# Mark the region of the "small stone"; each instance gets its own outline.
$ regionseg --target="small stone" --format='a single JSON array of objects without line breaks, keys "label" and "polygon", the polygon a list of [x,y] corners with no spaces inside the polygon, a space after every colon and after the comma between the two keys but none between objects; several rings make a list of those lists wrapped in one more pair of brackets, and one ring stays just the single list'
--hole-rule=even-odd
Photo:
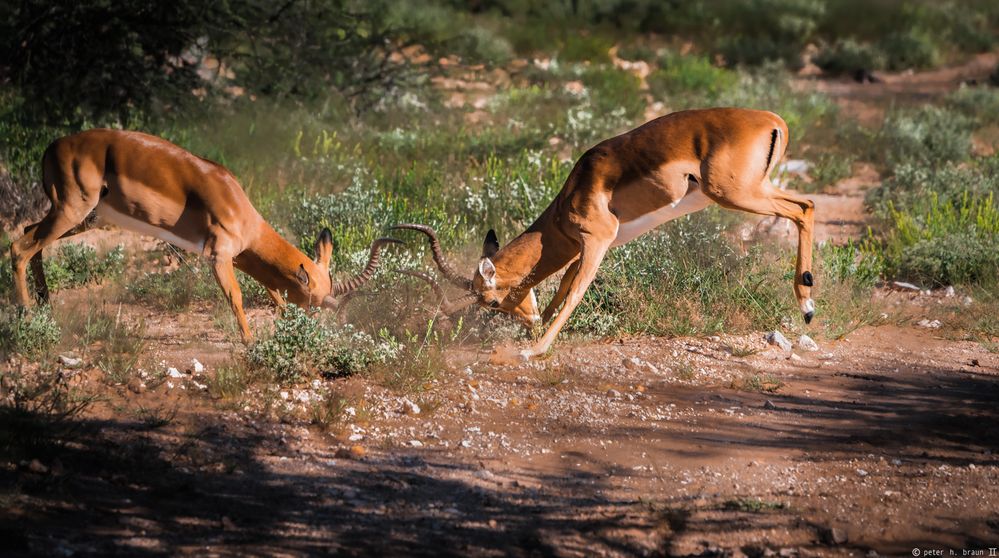
[{"label": "small stone", "polygon": [[792,353],[788,358],[793,361],[799,361],[804,360],[799,355]]},{"label": "small stone", "polygon": [[200,374],[204,372],[205,368],[203,364],[196,359],[192,359],[192,369],[195,374]]},{"label": "small stone", "polygon": [[802,349],[802,350],[814,352],[819,350],[818,344],[811,338],[807,335],[802,334],[799,338],[798,343],[798,347]]},{"label": "small stone", "polygon": [[463,440],[460,442],[460,446],[464,448],[470,448],[472,444],[471,443],[469,440]]},{"label": "small stone", "polygon": [[771,410],[778,410],[778,407],[770,400],[766,400],[763,406],[764,409]]},{"label": "small stone", "polygon": [[227,516],[223,516],[220,521],[222,529],[225,531],[235,531],[239,529],[234,522]]},{"label": "small stone", "polygon": [[356,434],[351,434],[348,439],[350,441],[359,441],[363,439],[364,439],[364,435],[359,433],[354,433]]},{"label": "small stone", "polygon": [[944,296],[950,298],[955,296],[956,294],[955,290],[953,286],[947,286],[944,292]]},{"label": "small stone", "polygon": [[937,329],[941,327],[942,323],[938,320],[929,320],[925,318],[916,323],[917,325],[924,328],[933,329]]},{"label": "small stone", "polygon": [[288,400],[290,396],[289,392],[287,391],[283,391],[283,390],[279,392],[279,396],[280,396],[282,400]]},{"label": "small stone", "polygon": [[418,405],[407,398],[402,400],[402,413],[404,414],[417,415],[421,413],[421,409]]},{"label": "small stone", "polygon": [[415,439],[408,441],[408,446],[417,448],[419,447],[423,447],[424,444],[420,441]]},{"label": "small stone", "polygon": [[29,471],[39,474],[46,474],[49,472],[49,468],[43,464],[37,459],[32,459],[28,466]]},{"label": "small stone", "polygon": [[146,389],[146,384],[136,377],[132,377],[127,384],[128,389],[134,393],[139,394],[143,393]]},{"label": "small stone", "polygon": [[621,393],[618,391],[614,389],[610,389],[605,393],[608,397],[616,399],[621,397]]},{"label": "small stone", "polygon": [[911,283],[904,282],[894,281],[893,286],[900,289],[913,291],[920,292],[921,288]]},{"label": "small stone", "polygon": [[973,299],[969,296],[964,296],[962,300],[962,304],[966,306],[970,306],[973,302]]},{"label": "small stone", "polygon": [[167,370],[167,376],[173,378],[183,378],[184,374],[180,372],[177,368],[173,367],[169,367]]},{"label": "small stone", "polygon": [[828,545],[840,545],[848,542],[848,537],[845,531],[839,528],[826,528],[821,531],[820,536],[823,542]]},{"label": "small stone", "polygon": [[58,356],[60,363],[67,367],[72,368],[77,367],[81,365],[83,361],[79,358],[75,358],[62,355]]},{"label": "small stone", "polygon": [[791,351],[793,347],[790,341],[779,331],[774,330],[765,335],[765,341],[769,344],[778,346],[785,351]]},{"label": "small stone", "polygon": [[857,475],[861,477],[867,477],[869,473],[865,470],[861,468],[857,468],[856,471]]},{"label": "small stone", "polygon": [[357,445],[353,445],[349,448],[340,448],[335,452],[334,457],[344,459],[360,459],[366,455],[366,450],[363,446]]}]

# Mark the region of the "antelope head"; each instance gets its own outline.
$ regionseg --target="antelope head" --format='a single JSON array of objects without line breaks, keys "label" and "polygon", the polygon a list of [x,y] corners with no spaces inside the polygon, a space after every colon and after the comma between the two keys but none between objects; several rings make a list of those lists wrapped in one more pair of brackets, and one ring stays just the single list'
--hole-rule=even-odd
[{"label": "antelope head", "polygon": [[301,263],[296,274],[299,289],[287,291],[288,299],[295,304],[306,307],[311,306],[319,306],[323,308],[336,309],[341,304],[337,299],[349,294],[370,280],[379,266],[381,249],[388,244],[398,244],[402,241],[390,238],[379,238],[372,243],[367,263],[360,273],[342,281],[333,280],[330,273],[330,265],[333,249],[333,239],[330,230],[324,228],[318,236],[315,246],[316,256],[314,260]]},{"label": "antelope head", "polygon": [[445,313],[450,314],[476,303],[483,307],[509,314],[527,327],[532,327],[540,321],[534,289],[522,289],[518,278],[504,276],[493,260],[500,248],[495,232],[490,229],[484,240],[482,254],[471,279],[459,274],[449,265],[444,256],[435,231],[429,226],[417,224],[402,224],[391,228],[414,230],[422,233],[428,237],[433,258],[442,275],[448,282],[465,292],[461,297],[452,302],[447,299],[439,285],[426,275],[412,272],[403,272],[417,277],[430,283],[434,290],[445,301],[441,308]]}]

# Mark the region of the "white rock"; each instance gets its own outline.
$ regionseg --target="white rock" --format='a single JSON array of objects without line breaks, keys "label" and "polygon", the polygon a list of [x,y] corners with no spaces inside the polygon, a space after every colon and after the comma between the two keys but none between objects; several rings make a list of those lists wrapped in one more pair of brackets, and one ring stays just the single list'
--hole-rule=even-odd
[{"label": "white rock", "polygon": [[798,347],[806,351],[818,351],[819,347],[817,343],[811,338],[807,335],[802,334],[798,341]]},{"label": "white rock", "polygon": [[857,475],[861,477],[865,477],[869,474],[866,470],[859,468],[856,471]]},{"label": "white rock", "polygon": [[765,335],[765,341],[769,344],[778,346],[785,351],[791,351],[793,347],[790,341],[779,331],[774,330]]},{"label": "white rock", "polygon": [[607,396],[616,399],[621,397],[621,393],[618,391],[614,389],[609,389],[606,393]]},{"label": "white rock", "polygon": [[58,356],[60,363],[67,367],[73,368],[81,365],[83,361],[79,358],[68,357],[63,355]]},{"label": "white rock", "polygon": [[418,405],[407,398],[402,399],[402,413],[407,414],[416,415],[420,414],[421,410]]},{"label": "white rock", "polygon": [[462,440],[460,443],[461,447],[466,448],[470,448],[471,446],[472,445],[470,440]]},{"label": "white rock", "polygon": [[284,400],[288,400],[289,398],[289,392],[285,391],[280,391],[279,396]]},{"label": "white rock", "polygon": [[415,439],[408,441],[408,445],[411,447],[423,447],[424,444],[420,441]]},{"label": "white rock", "polygon": [[177,368],[171,367],[170,366],[167,370],[167,375],[172,378],[183,378],[184,374],[180,372]]},{"label": "white rock", "polygon": [[955,290],[953,286],[947,286],[945,290],[944,295],[949,298],[955,296],[956,294]]},{"label": "white rock", "polygon": [[942,323],[938,320],[929,320],[925,318],[916,323],[917,325],[924,328],[933,329],[937,329],[941,327]]},{"label": "white rock", "polygon": [[205,368],[203,364],[196,359],[192,359],[192,369],[195,374],[200,374],[204,372]]},{"label": "white rock", "polygon": [[917,286],[911,283],[895,281],[893,283],[894,287],[905,290],[909,290],[919,292],[922,290]]},{"label": "white rock", "polygon": [[348,437],[349,441],[359,441],[364,439],[364,435],[363,434],[355,433]]}]

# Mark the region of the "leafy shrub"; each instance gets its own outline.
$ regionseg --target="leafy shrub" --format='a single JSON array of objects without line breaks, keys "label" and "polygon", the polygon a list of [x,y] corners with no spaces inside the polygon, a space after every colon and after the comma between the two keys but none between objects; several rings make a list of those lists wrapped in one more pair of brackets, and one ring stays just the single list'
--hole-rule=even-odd
[{"label": "leafy shrub", "polygon": [[660,68],[652,73],[648,78],[649,86],[652,92],[661,98],[666,98],[670,95],[695,95],[711,101],[723,92],[735,86],[738,81],[738,74],[712,64],[706,56],[683,56],[672,54],[660,59]]},{"label": "leafy shrub", "polygon": [[861,288],[873,287],[881,277],[884,269],[884,262],[878,250],[869,242],[856,242],[849,240],[844,244],[823,244],[819,251],[819,259],[821,263],[821,276],[824,282],[850,283],[855,286]]},{"label": "leafy shrub", "polygon": [[134,300],[166,310],[179,311],[187,308],[195,301],[210,300],[217,295],[217,288],[214,280],[207,268],[182,265],[176,269],[165,273],[147,272],[129,282],[126,290]]},{"label": "leafy shrub", "polygon": [[28,309],[8,306],[4,308],[0,320],[0,352],[7,353],[18,353],[31,358],[42,356],[52,349],[61,338],[61,330],[58,324],[53,318],[49,306],[40,306]]},{"label": "leafy shrub", "polygon": [[559,59],[568,62],[581,62],[588,61],[594,63],[604,63],[610,61],[609,51],[613,45],[611,41],[601,35],[586,35],[573,32],[565,35],[558,54]]},{"label": "leafy shrub", "polygon": [[325,323],[295,305],[289,304],[281,317],[274,322],[274,330],[270,335],[253,343],[246,354],[250,364],[272,371],[280,382],[293,382],[301,380],[305,375],[315,372],[327,375],[350,375],[376,363],[384,363],[396,357],[403,347],[386,333],[377,339],[348,325],[340,327]]},{"label": "leafy shrub", "polygon": [[[999,90],[992,87],[979,86],[975,87],[962,85],[959,89],[948,96],[946,102],[947,106],[959,112],[972,120],[976,126],[981,126],[999,123]],[[996,76],[997,82],[993,85],[999,85],[999,69],[997,69]]]},{"label": "leafy shrub", "polygon": [[851,155],[833,152],[824,152],[818,156],[809,169],[808,173],[812,181],[808,186],[807,190],[818,191],[825,187],[834,185],[841,180],[850,177],[852,172],[852,167],[855,157]]},{"label": "leafy shrub", "polygon": [[812,61],[826,72],[833,74],[849,74],[861,70],[879,70],[884,68],[887,63],[885,54],[877,47],[866,43],[862,43],[853,38],[847,37],[827,46],[818,52]]},{"label": "leafy shrub", "polygon": [[885,236],[884,252],[889,273],[908,279],[936,285],[965,284],[993,277],[999,269],[999,254],[994,249],[999,237],[999,206],[993,192],[983,196],[966,193],[958,199],[943,200],[934,193],[909,203],[907,207],[897,209],[889,202],[890,227]]},{"label": "leafy shrub", "polygon": [[606,67],[592,67],[583,72],[581,76],[582,81],[589,90],[589,95],[593,102],[593,109],[599,113],[612,113],[617,110],[623,110],[623,115],[630,120],[642,114],[646,106],[644,96],[640,88],[640,80],[633,73]]},{"label": "leafy shrub", "polygon": [[879,134],[881,144],[885,147],[884,160],[891,166],[909,162],[930,166],[939,165],[951,161],[962,161],[970,155],[972,122],[964,116],[946,108],[931,106],[924,106],[914,110],[898,110],[888,115]]},{"label": "leafy shrub", "polygon": [[753,0],[746,2],[731,2],[724,5],[725,19],[728,29],[718,30],[722,38],[717,46],[729,65],[759,65],[768,61],[783,61],[796,68],[800,63],[800,54],[804,46],[813,35],[825,11],[825,3],[821,0]]},{"label": "leafy shrub", "polygon": [[99,282],[105,278],[117,275],[123,271],[125,255],[123,246],[119,245],[102,256],[98,256],[95,249],[85,244],[67,244],[62,246],[56,256],[44,261],[44,267],[47,283],[51,289],[55,290],[83,285],[93,282]]},{"label": "leafy shrub", "polygon": [[921,69],[938,65],[941,59],[940,48],[933,36],[926,32],[915,28],[909,28],[904,30],[896,31],[886,36],[879,44],[880,49],[885,53],[886,61],[886,67],[891,70]]}]

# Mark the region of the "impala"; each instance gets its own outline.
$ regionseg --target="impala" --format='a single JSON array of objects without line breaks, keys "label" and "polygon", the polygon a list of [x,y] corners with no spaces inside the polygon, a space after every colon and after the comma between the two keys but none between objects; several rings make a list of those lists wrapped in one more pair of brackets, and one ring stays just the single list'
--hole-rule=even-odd
[{"label": "impala", "polygon": [[316,259],[312,260],[279,235],[258,213],[233,175],[220,165],[197,156],[165,140],[138,132],[103,129],[94,129],[58,139],[47,148],[42,160],[44,192],[51,201],[51,210],[40,222],[26,227],[24,235],[10,246],[16,302],[25,307],[31,302],[26,277],[29,260],[35,283],[35,293],[42,301],[49,298],[41,258],[42,250],[54,241],[82,232],[96,223],[110,223],[132,231],[156,237],[179,248],[206,257],[236,319],[245,342],[252,336],[242,305],[242,295],[233,268],[241,269],[262,284],[279,308],[288,300],[303,307],[337,308],[337,298],[356,289],[371,278],[379,263],[379,253],[383,245],[400,241],[384,238],[373,242],[366,267],[358,275],[341,282],[332,281],[329,268],[334,243],[328,228],[321,231],[316,241]]},{"label": "impala", "polygon": [[[626,243],[668,221],[702,209],[713,203],[756,214],[784,217],[795,223],[799,232],[794,292],[806,323],[814,317],[815,306],[810,296],[814,202],[772,186],[770,175],[787,148],[788,129],[784,120],[770,112],[731,108],[680,111],[659,118],[589,149],[577,162],[559,194],[529,228],[501,249],[493,230],[487,234],[480,259],[471,279],[456,273],[445,260],[433,229],[423,225],[403,224],[394,228],[418,230],[429,238],[434,259],[444,278],[467,293],[458,301],[446,305],[451,312],[475,303],[510,314],[527,324],[554,320],[534,345],[526,349],[497,348],[493,354],[493,361],[525,360],[546,353],[567,320],[581,300],[609,249]],[[566,270],[554,298],[539,316],[533,287],[562,268]]]}]

